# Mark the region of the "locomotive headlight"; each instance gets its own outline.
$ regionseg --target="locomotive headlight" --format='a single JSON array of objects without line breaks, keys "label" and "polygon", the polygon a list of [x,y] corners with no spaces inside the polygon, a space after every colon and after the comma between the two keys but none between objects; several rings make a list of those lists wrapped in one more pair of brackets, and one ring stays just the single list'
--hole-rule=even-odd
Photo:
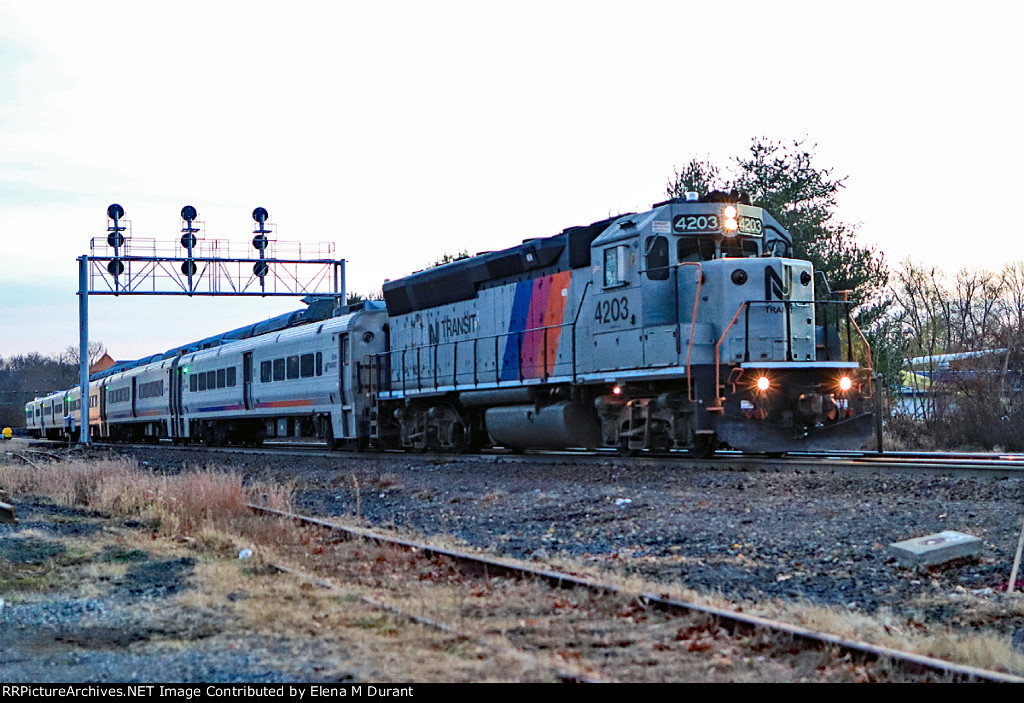
[{"label": "locomotive headlight", "polygon": [[723,226],[723,230],[727,235],[734,233],[738,230],[738,211],[736,207],[732,205],[728,205],[722,210]]},{"label": "locomotive headlight", "polygon": [[841,391],[845,392],[849,391],[852,387],[852,379],[847,376],[843,376],[839,382],[839,387]]},{"label": "locomotive headlight", "polygon": [[759,392],[765,392],[769,389],[771,384],[769,379],[765,376],[761,376],[757,379],[756,386]]}]

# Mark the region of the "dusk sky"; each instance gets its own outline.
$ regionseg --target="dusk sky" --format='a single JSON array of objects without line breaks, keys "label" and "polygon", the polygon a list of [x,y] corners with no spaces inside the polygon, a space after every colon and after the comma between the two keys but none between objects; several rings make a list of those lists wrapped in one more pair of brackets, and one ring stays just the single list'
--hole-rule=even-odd
[{"label": "dusk sky", "polygon": [[[107,204],[123,204],[134,236],[176,242],[182,205],[196,206],[208,237],[246,244],[251,238],[253,207],[267,208],[282,240],[335,243],[337,257],[347,259],[349,290],[365,292],[427,265],[445,252],[492,250],[627,211],[643,211],[662,198],[673,169],[699,157],[726,166],[757,137],[816,145],[817,164],[848,178],[839,203],[839,219],[860,225],[861,242],[880,248],[893,266],[907,257],[954,272],[1024,260],[1024,233],[1012,214],[1024,186],[1024,157],[1017,106],[1024,4],[1005,2],[771,2],[559,2],[479,3],[60,2],[0,0],[0,357],[35,351],[52,354],[78,342],[77,262],[93,237],[105,237]],[[144,298],[93,298],[90,338],[104,342],[116,359],[135,358],[300,307],[298,300]]]}]

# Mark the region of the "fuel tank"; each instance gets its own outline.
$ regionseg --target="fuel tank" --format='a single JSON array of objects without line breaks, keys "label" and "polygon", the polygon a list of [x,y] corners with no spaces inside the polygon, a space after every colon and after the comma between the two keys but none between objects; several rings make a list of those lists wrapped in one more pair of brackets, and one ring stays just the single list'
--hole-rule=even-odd
[{"label": "fuel tank", "polygon": [[514,449],[537,448],[564,448],[575,447],[596,448],[600,440],[600,425],[593,412],[585,406],[570,402],[562,402],[540,407],[533,405],[518,405],[490,408],[485,413],[486,429],[495,443]]}]

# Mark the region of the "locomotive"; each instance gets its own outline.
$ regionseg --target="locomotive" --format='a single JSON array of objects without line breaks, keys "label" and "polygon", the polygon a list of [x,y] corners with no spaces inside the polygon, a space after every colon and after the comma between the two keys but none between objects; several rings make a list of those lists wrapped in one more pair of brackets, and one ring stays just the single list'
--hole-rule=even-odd
[{"label": "locomotive", "polygon": [[[706,457],[722,446],[755,453],[860,448],[872,437],[870,349],[852,317],[849,301],[815,300],[815,274],[809,262],[792,258],[792,236],[768,213],[737,193],[712,192],[669,199],[642,213],[628,213],[418,272],[383,284],[384,306],[370,302],[284,329],[239,339],[228,335],[205,348],[182,348],[91,383],[90,430],[97,438],[256,443],[268,437],[320,437],[330,445],[455,452],[499,446],[513,450],[611,447],[624,454],[681,449]],[[32,402],[25,408],[32,433],[48,434],[46,423],[76,402],[76,390]]]}]

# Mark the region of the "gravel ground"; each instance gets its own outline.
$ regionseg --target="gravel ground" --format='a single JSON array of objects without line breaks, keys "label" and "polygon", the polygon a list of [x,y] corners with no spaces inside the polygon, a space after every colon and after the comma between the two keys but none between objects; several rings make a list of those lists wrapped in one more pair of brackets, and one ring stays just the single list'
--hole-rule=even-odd
[{"label": "gravel ground", "polygon": [[[206,464],[237,468],[255,479],[296,484],[298,511],[316,514],[359,516],[374,525],[402,527],[416,533],[451,536],[465,543],[519,558],[572,560],[744,602],[777,599],[892,613],[972,628],[985,618],[1000,633],[1020,640],[1024,620],[1010,612],[991,617],[977,615],[1001,598],[997,587],[1007,582],[1021,522],[1024,490],[1019,479],[986,479],[842,469],[754,469],[733,467],[727,458],[710,468],[611,458],[597,462],[558,458],[456,457],[411,457],[404,455],[291,456],[221,452],[200,455],[180,450],[132,450],[138,459],[166,469],[194,463],[201,457]],[[929,570],[902,568],[888,551],[890,543],[952,528],[983,539],[982,557]]]},{"label": "gravel ground", "polygon": [[[165,447],[115,450],[157,469],[175,471],[187,466],[225,467],[260,481],[294,485],[299,512],[337,516],[436,538],[448,544],[464,543],[509,556],[549,562],[560,568],[584,565],[721,597],[772,616],[771,603],[839,606],[840,611],[875,614],[903,631],[948,625],[961,632],[993,634],[1017,646],[1024,645],[1024,604],[998,590],[1008,577],[1024,511],[1022,480],[821,468],[750,468],[728,457],[696,466],[682,458],[676,464],[639,459],[525,456],[451,457],[393,454],[291,454],[225,451],[200,452]],[[187,559],[142,555],[99,594],[84,593],[54,600],[24,601],[0,609],[0,667],[16,663],[19,681],[152,679],[141,672],[166,671],[166,681],[271,681],[318,680],[317,659],[300,656],[283,669],[274,642],[249,641],[239,650],[218,612],[166,611],[167,618],[153,617],[189,578],[194,565]],[[0,526],[0,564],[74,558],[54,552],[64,538],[102,538],[109,527],[74,510],[64,519],[49,508],[17,500],[21,526]],[[902,567],[890,554],[889,543],[952,528],[982,538],[982,557],[928,570]],[[351,676],[364,677],[369,665],[351,662]]]},{"label": "gravel ground", "polygon": [[[0,680],[5,683],[108,682],[177,682],[252,683],[318,681],[316,658],[305,660],[280,651],[279,642],[240,636],[223,612],[182,607],[172,598],[186,588],[196,562],[191,556],[165,556],[137,549],[118,549],[120,526],[88,512],[21,500],[17,502],[19,525],[0,524]],[[77,536],[105,546],[97,558],[75,553]],[[286,655],[294,665],[286,672],[277,662]],[[124,565],[126,569],[111,568],[112,577],[103,575],[103,565]],[[38,591],[24,590],[28,579],[38,579]]]}]

